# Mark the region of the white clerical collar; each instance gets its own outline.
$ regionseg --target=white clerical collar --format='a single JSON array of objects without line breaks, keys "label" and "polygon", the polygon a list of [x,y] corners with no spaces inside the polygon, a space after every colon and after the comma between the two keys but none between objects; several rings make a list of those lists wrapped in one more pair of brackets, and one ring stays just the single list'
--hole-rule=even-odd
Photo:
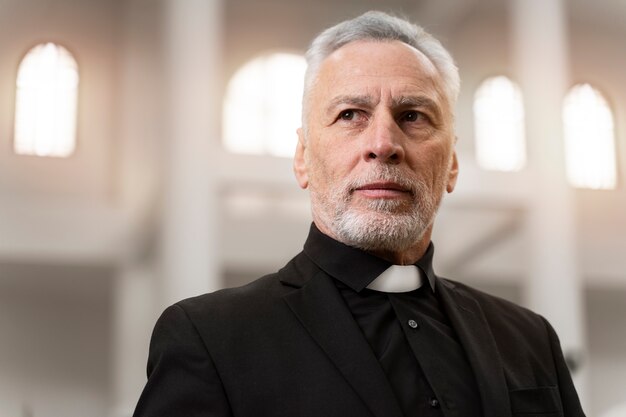
[{"label": "white clerical collar", "polygon": [[391,293],[409,292],[418,289],[425,283],[432,285],[417,266],[413,265],[392,265],[382,273],[369,284],[366,288],[377,291]]}]

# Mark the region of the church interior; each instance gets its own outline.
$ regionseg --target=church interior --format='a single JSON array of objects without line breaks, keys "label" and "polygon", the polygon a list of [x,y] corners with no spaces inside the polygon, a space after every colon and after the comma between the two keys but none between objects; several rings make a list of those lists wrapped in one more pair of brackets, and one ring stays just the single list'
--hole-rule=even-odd
[{"label": "church interior", "polygon": [[[455,118],[460,174],[456,191],[444,197],[434,226],[435,266],[438,275],[460,281],[528,307],[547,317],[558,333],[588,417],[626,417],[626,88],[626,51],[626,2],[609,0],[316,0],[0,0],[0,417],[130,417],[143,385],[149,340],[154,322],[166,306],[189,296],[243,284],[279,268],[301,250],[311,222],[308,192],[300,189],[293,176],[291,158],[297,140],[304,52],[312,38],[326,27],[370,10],[381,10],[409,18],[437,37],[456,59],[462,82]],[[54,66],[55,87],[40,87],[46,68]],[[38,90],[54,93],[33,105]]]}]

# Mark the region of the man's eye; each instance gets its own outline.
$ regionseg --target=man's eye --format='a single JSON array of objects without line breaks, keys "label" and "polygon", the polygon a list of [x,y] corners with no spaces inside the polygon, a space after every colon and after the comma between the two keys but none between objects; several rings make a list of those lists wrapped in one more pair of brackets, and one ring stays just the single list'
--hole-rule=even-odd
[{"label": "man's eye", "polygon": [[422,120],[428,120],[427,116],[421,112],[417,111],[406,111],[402,116],[402,120],[410,122],[414,122]]},{"label": "man's eye", "polygon": [[355,119],[357,115],[357,112],[354,110],[345,110],[341,112],[339,116],[339,119],[343,120],[347,120],[350,121]]}]

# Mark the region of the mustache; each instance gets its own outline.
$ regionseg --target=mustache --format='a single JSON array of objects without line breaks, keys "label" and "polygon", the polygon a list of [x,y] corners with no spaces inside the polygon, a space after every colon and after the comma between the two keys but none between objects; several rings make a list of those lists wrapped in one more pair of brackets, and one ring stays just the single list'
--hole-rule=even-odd
[{"label": "mustache", "polygon": [[413,196],[415,196],[423,192],[423,185],[416,180],[413,180],[411,175],[410,175],[395,166],[383,165],[368,172],[364,175],[346,180],[343,189],[348,191],[349,195],[350,195],[357,189],[373,183],[382,182],[388,182],[395,183],[408,192]]}]

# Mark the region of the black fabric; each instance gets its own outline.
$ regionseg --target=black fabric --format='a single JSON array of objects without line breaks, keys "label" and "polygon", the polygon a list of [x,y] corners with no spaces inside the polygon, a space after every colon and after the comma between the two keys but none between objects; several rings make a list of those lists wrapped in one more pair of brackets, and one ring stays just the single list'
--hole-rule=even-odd
[{"label": "black fabric", "polygon": [[420,330],[409,327],[407,319],[401,322],[392,305],[390,298],[387,294],[365,289],[360,294],[338,281],[337,285],[350,310],[381,365],[405,416],[409,417],[426,416],[440,416],[444,415],[438,400],[406,338],[403,329],[406,325],[411,333]]},{"label": "black fabric", "polygon": [[[451,324],[443,312],[435,295],[429,288],[423,287],[412,293],[389,295],[389,298],[410,348],[420,364],[422,369],[434,392],[434,396],[440,404],[443,414],[447,417],[482,417],[481,401],[475,377],[462,347]],[[417,327],[408,325],[409,320],[415,320]],[[405,395],[408,395],[408,388],[404,387]]]},{"label": "black fabric", "polygon": [[[449,417],[478,417],[482,415],[480,398],[473,372],[453,329],[431,287],[427,284],[417,290],[405,293],[384,293],[364,288],[390,266],[388,262],[359,250],[344,245],[323,234],[313,225],[304,251],[319,266],[336,279],[335,283],[381,365],[405,416],[410,417],[444,416]],[[415,264],[426,274],[433,276],[432,260],[434,249],[431,243],[426,255]],[[414,328],[408,324],[411,319],[417,324]],[[352,269],[345,265],[356,265]]]},{"label": "black fabric", "polygon": [[[224,290],[184,300],[168,308],[159,319],[153,333],[148,362],[148,381],[135,410],[135,417],[193,416],[214,417],[320,417],[402,417],[403,413],[384,371],[330,276],[302,252],[278,272],[261,278],[246,286]],[[514,417],[532,409],[533,414],[566,417],[584,417],[554,330],[542,317],[513,304],[452,281],[436,278],[436,294],[466,354],[476,379],[485,417]],[[540,389],[553,387],[551,394],[519,394],[520,390]]]},{"label": "black fabric", "polygon": [[511,391],[511,403],[515,413],[526,416],[539,414],[544,415],[547,413],[557,415],[562,412],[560,405],[559,391],[557,387],[541,387],[537,388],[523,389]]}]

